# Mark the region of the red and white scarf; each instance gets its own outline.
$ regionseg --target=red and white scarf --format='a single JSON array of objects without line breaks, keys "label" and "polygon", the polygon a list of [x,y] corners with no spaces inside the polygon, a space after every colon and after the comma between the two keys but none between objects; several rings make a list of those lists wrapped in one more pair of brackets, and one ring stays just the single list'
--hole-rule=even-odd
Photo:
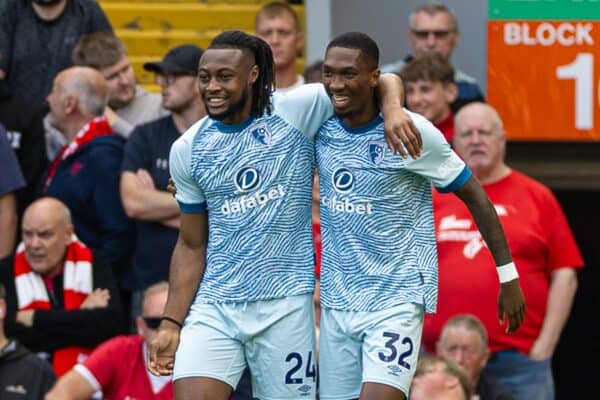
[{"label": "red and white scarf", "polygon": [[[71,243],[67,247],[63,272],[63,287],[64,309],[69,310],[79,309],[81,305],[93,290],[92,265],[93,257],[90,249],[81,242],[73,235]],[[51,305],[43,278],[32,270],[25,256],[25,248],[23,242],[18,247],[14,262],[14,270],[15,284],[19,311],[30,310],[46,310],[51,309]],[[68,371],[72,366],[76,364],[79,358],[90,353],[92,349],[74,346],[60,349],[55,351],[53,357],[53,365],[55,373],[59,376]]]},{"label": "red and white scarf", "polygon": [[76,152],[89,142],[98,137],[109,135],[113,133],[112,129],[105,116],[101,116],[93,119],[80,130],[72,141],[62,147],[51,164],[49,170],[47,177],[44,184],[44,192],[47,189],[56,173],[61,162]]}]

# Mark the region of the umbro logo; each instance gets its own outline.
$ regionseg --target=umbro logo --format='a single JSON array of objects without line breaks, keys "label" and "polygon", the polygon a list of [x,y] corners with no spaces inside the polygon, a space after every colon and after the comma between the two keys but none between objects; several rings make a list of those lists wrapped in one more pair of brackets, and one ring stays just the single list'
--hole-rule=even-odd
[{"label": "umbro logo", "polygon": [[311,394],[312,388],[310,385],[306,385],[306,384],[299,387],[298,390],[299,391],[301,396],[307,396]]},{"label": "umbro logo", "polygon": [[399,375],[402,370],[401,368],[395,365],[388,365],[388,367],[387,367],[389,371],[388,374],[390,375],[397,376],[401,376]]}]

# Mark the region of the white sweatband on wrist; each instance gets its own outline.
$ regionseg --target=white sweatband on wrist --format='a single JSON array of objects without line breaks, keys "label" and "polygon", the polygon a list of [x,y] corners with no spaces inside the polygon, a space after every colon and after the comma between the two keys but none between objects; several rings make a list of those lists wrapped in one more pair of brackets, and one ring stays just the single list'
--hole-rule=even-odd
[{"label": "white sweatband on wrist", "polygon": [[513,280],[519,277],[514,261],[509,263],[501,266],[497,266],[496,269],[499,277],[500,283],[505,283]]}]

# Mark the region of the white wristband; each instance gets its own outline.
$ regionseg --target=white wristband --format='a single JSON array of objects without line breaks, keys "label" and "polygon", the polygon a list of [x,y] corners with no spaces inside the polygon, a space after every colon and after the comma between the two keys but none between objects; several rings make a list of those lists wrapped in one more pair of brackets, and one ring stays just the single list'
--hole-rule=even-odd
[{"label": "white wristband", "polygon": [[513,280],[519,277],[514,261],[509,263],[501,266],[497,266],[496,269],[499,277],[500,283],[505,283]]}]

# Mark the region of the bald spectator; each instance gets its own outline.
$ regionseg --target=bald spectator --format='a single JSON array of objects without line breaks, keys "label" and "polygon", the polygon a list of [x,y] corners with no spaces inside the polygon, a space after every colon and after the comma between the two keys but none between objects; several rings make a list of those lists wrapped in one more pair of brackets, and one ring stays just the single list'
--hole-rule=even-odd
[{"label": "bald spectator", "polygon": [[[426,54],[438,53],[450,62],[453,50],[457,45],[460,38],[458,22],[452,10],[445,5],[438,2],[432,2],[418,7],[409,16],[409,27],[408,38],[413,54],[408,56],[403,60],[382,66],[381,72],[400,72],[406,63],[414,58],[419,58]],[[464,105],[470,102],[485,100],[483,94],[474,78],[457,69],[455,73],[455,81],[458,87],[458,96],[452,104],[452,111],[455,113]]]},{"label": "bald spectator", "polygon": [[49,364],[33,354],[26,348],[16,340],[6,337],[4,331],[4,321],[7,315],[6,292],[4,285],[0,282],[0,398],[8,400],[12,399],[33,400],[39,400],[48,391],[55,381],[55,376]]},{"label": "bald spectator", "polygon": [[290,90],[304,84],[304,79],[302,75],[297,74],[297,58],[304,45],[304,35],[301,29],[299,18],[294,10],[289,4],[279,1],[264,4],[255,17],[255,33],[269,44],[272,51],[275,65],[276,79],[275,77],[276,90],[280,92]]},{"label": "bald spectator", "polygon": [[51,359],[55,373],[59,376],[70,369],[76,362],[90,353],[94,346],[117,334],[121,325],[118,291],[109,266],[74,235],[70,211],[62,202],[53,198],[41,198],[30,205],[25,212],[22,225],[22,243],[14,255],[0,261],[0,280],[6,288],[7,315],[5,319],[7,335],[17,340],[32,351],[42,353]]},{"label": "bald spectator", "polygon": [[433,203],[439,264],[439,288],[437,313],[425,315],[423,341],[427,349],[433,349],[443,325],[450,317],[460,313],[472,313],[482,321],[487,331],[492,355],[486,365],[486,373],[508,389],[517,400],[546,400],[554,398],[554,386],[551,365],[552,356],[569,315],[578,283],[577,271],[584,266],[581,255],[561,206],[549,188],[505,164],[506,139],[501,118],[493,107],[483,103],[473,103],[465,106],[456,114],[455,125],[454,149],[471,170],[494,206],[506,234],[524,295],[526,312],[521,328],[509,334],[498,324],[497,299],[494,292],[498,290],[497,273],[491,254],[467,210],[455,196],[433,192]]},{"label": "bald spectator", "polygon": [[142,305],[142,314],[136,318],[137,335],[125,336],[120,336],[103,343],[84,361],[77,365],[61,378],[47,395],[45,400],[70,400],[89,399],[96,391],[102,391],[103,398],[110,399],[124,399],[169,400],[173,398],[173,387],[170,376],[157,377],[151,374],[147,369],[146,347],[157,334],[157,328],[161,320],[167,298],[168,282],[160,282],[148,287],[144,293]]},{"label": "bald spectator", "polygon": [[512,394],[493,379],[487,376],[483,370],[490,356],[486,329],[478,318],[469,314],[460,314],[449,319],[444,326],[436,346],[436,353],[440,356],[453,361],[463,368],[474,386],[474,395],[472,400],[513,400]]},{"label": "bald spectator", "polygon": [[48,97],[51,122],[65,137],[67,143],[59,152],[52,162],[45,179],[43,191],[45,195],[55,197],[64,202],[71,211],[76,234],[86,245],[102,254],[115,266],[123,265],[129,258],[132,244],[131,235],[133,225],[124,213],[119,196],[119,173],[123,155],[124,139],[114,134],[103,112],[106,105],[107,91],[104,79],[98,71],[87,67],[72,67],[61,72],[55,79],[52,91]]},{"label": "bald spectator", "polygon": [[443,358],[438,356],[427,356],[419,359],[410,390],[410,400],[470,400],[472,391],[469,379],[462,369],[452,361]]},{"label": "bald spectator", "polygon": [[84,34],[99,31],[112,31],[110,24],[97,2],[93,0],[1,0],[0,4],[0,51],[3,55],[0,65],[0,75],[4,74],[10,91],[19,96],[34,108],[39,109],[46,107],[45,98],[51,89],[53,78],[62,70],[71,65],[71,52],[80,36]]}]

